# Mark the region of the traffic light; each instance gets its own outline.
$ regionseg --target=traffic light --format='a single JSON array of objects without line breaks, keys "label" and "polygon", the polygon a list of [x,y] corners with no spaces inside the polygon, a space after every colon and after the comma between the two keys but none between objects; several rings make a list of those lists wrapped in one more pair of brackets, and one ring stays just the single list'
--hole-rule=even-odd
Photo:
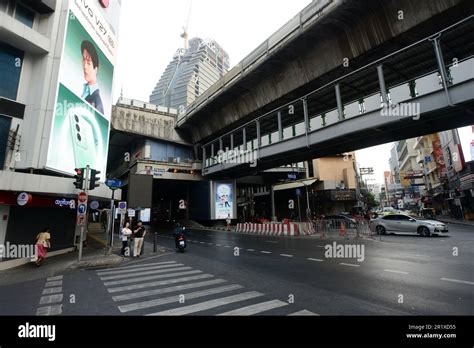
[{"label": "traffic light", "polygon": [[93,169],[90,170],[90,175],[89,190],[93,190],[95,188],[100,186],[100,184],[98,182],[100,179],[99,175],[101,172],[97,170]]},{"label": "traffic light", "polygon": [[459,197],[461,196],[461,192],[460,188],[456,188],[455,190],[455,194],[458,198]]},{"label": "traffic light", "polygon": [[85,169],[83,168],[75,168],[76,175],[73,177],[77,180],[74,183],[74,185],[77,189],[82,190],[83,190],[84,183],[84,179]]}]

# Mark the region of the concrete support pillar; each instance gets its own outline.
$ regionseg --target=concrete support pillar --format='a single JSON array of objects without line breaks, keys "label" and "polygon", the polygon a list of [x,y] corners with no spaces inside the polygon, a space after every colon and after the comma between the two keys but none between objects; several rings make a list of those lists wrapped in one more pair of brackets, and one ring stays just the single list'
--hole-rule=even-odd
[{"label": "concrete support pillar", "polygon": [[277,112],[278,128],[278,137],[279,141],[282,141],[283,139],[282,119],[281,118],[281,111],[279,111]]},{"label": "concrete support pillar", "polygon": [[258,150],[261,146],[261,141],[260,126],[260,122],[258,119],[254,122],[256,122],[256,126],[257,140],[257,148]]},{"label": "concrete support pillar", "polygon": [[337,104],[338,114],[338,118],[339,120],[343,120],[344,118],[343,110],[343,106],[340,92],[340,88],[339,84],[336,84],[335,87],[335,91]]},{"label": "concrete support pillar", "polygon": [[381,64],[377,66],[377,71],[379,82],[379,86],[382,99],[382,102],[384,106],[388,106],[389,105],[388,100],[387,91],[383,72],[383,68],[382,64]]},{"label": "concrete support pillar", "polygon": [[204,145],[202,148],[202,154],[204,168],[206,165],[206,148]]}]

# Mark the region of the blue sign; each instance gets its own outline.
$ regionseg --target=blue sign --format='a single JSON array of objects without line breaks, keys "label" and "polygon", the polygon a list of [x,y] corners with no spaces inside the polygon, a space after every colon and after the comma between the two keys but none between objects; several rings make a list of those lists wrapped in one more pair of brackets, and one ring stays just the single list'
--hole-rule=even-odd
[{"label": "blue sign", "polygon": [[105,183],[108,187],[112,189],[116,189],[121,187],[123,186],[123,182],[121,180],[113,179],[107,179]]},{"label": "blue sign", "polygon": [[297,176],[296,174],[288,174],[288,179],[296,180]]},{"label": "blue sign", "polygon": [[87,209],[85,204],[79,204],[78,209],[78,213],[81,215],[85,214],[85,213]]},{"label": "blue sign", "polygon": [[95,210],[99,208],[99,202],[97,201],[92,201],[90,204],[91,209],[94,209]]},{"label": "blue sign", "polygon": [[301,196],[301,191],[298,187],[296,190],[296,194],[297,196]]}]

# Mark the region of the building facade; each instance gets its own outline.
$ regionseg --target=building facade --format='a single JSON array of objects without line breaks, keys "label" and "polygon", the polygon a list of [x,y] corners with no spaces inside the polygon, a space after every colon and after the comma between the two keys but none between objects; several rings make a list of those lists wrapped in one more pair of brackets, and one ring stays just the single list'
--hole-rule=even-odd
[{"label": "building facade", "polygon": [[189,41],[189,47],[187,50],[183,49],[178,50],[164,72],[150,96],[150,103],[162,106],[170,107],[183,110],[207,89],[221,78],[229,70],[229,56],[217,42],[213,40],[205,40],[198,38],[194,38]]},{"label": "building facade", "polygon": [[[105,173],[106,153],[108,145],[108,131],[111,108],[110,102],[115,56],[115,46],[121,2],[116,0],[107,6],[98,1],[89,1],[87,10],[82,2],[52,0],[34,1],[12,1],[0,1],[0,99],[0,216],[0,243],[34,243],[36,234],[46,226],[51,226],[53,251],[67,249],[77,244],[76,221],[77,190],[72,183],[76,167],[94,166],[103,163],[103,168],[95,167]],[[102,185],[90,193],[90,200],[109,200],[111,192],[106,186]],[[93,65],[92,72],[100,68],[99,78],[84,74],[84,60]],[[104,43],[100,41],[101,29],[107,30],[109,41]],[[100,27],[87,19],[91,12],[100,23]],[[86,163],[85,152],[95,159],[93,163]],[[90,88],[93,82],[95,87],[94,97]]]}]

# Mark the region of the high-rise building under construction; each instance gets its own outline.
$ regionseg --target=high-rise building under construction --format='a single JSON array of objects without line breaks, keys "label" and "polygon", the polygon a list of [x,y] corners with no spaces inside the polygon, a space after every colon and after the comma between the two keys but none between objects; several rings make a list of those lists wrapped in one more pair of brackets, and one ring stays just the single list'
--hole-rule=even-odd
[{"label": "high-rise building under construction", "polygon": [[184,108],[191,103],[229,70],[229,55],[213,40],[205,40],[198,38],[189,39],[189,49],[182,48],[178,50],[164,72],[150,96],[150,103],[158,105],[180,109]]}]

